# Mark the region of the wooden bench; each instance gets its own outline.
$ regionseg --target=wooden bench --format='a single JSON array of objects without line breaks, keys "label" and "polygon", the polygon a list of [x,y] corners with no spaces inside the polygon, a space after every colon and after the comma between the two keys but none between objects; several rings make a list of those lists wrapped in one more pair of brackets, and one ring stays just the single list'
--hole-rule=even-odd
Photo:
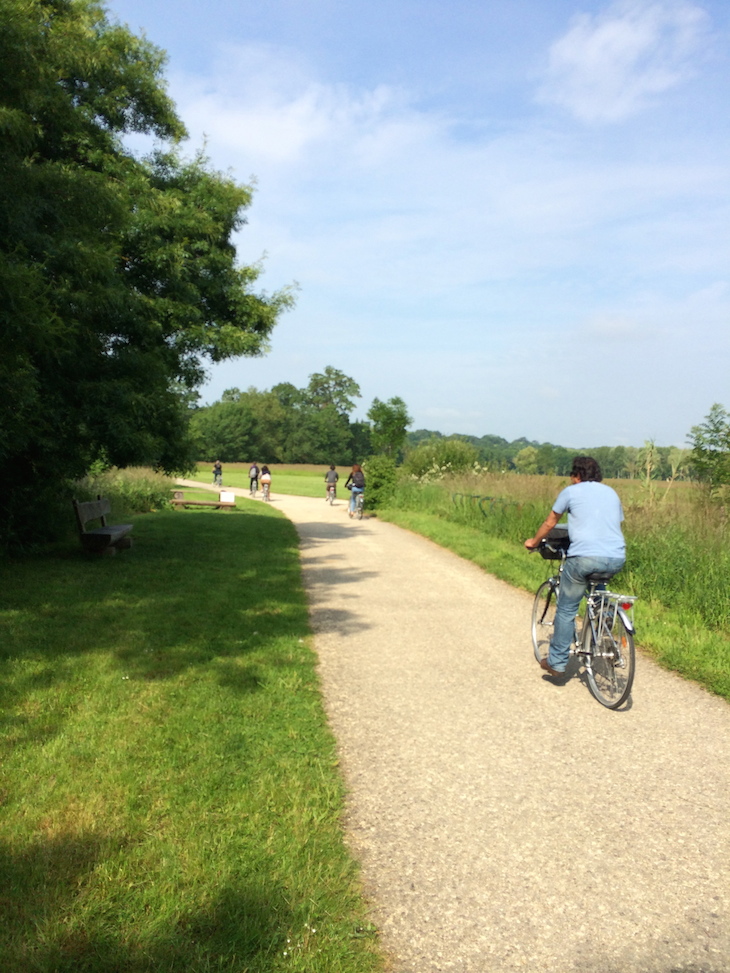
[{"label": "wooden bench", "polygon": [[[97,554],[115,555],[118,549],[127,549],[132,547],[132,538],[126,536],[133,530],[133,525],[107,525],[106,517],[111,511],[111,505],[109,500],[97,494],[97,500],[89,502],[78,502],[73,499],[73,506],[75,513],[82,547],[89,552]],[[85,528],[88,522],[99,520],[102,526],[90,529]]]},{"label": "wooden bench", "polygon": [[173,496],[172,503],[174,507],[212,507],[218,509],[235,508],[236,504],[234,495],[225,490],[220,493],[217,501],[207,501],[187,499],[183,490],[173,490]]}]

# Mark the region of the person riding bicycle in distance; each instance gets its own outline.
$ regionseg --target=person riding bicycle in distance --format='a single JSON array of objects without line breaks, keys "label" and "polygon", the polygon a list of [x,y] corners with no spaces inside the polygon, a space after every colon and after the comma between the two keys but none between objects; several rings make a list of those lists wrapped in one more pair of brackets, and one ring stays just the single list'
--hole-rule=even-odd
[{"label": "person riding bicycle in distance", "polygon": [[336,491],[336,485],[339,479],[339,474],[337,473],[335,465],[331,464],[324,476],[324,480],[326,485],[326,494],[325,499],[328,499],[329,490],[332,488]]},{"label": "person riding bicycle in distance", "polygon": [[602,474],[598,464],[591,456],[574,457],[571,474],[571,484],[559,494],[549,514],[534,536],[523,543],[529,551],[533,551],[558,523],[564,513],[568,513],[568,531],[570,543],[561,578],[553,633],[547,658],[541,661],[541,667],[551,675],[559,676],[565,673],[574,631],[574,621],[587,586],[587,576],[595,572],[614,575],[625,565],[626,550],[621,525],[624,518],[621,502],[616,492],[602,481]]},{"label": "person riding bicycle in distance", "polygon": [[357,495],[364,493],[365,485],[365,478],[360,464],[354,464],[346,482],[345,487],[351,489],[351,493],[349,505],[349,516],[352,518],[354,514]]}]

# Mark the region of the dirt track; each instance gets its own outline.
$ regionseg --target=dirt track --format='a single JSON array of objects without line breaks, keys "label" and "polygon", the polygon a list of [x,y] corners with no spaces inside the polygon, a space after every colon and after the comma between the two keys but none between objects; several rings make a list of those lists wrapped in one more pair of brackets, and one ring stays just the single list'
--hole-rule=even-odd
[{"label": "dirt track", "polygon": [[640,657],[631,708],[616,713],[601,708],[578,677],[559,687],[543,676],[533,659],[529,634],[530,598],[426,540],[377,520],[350,521],[342,499],[333,509],[322,500],[273,496],[277,506],[297,525],[325,699],[350,794],[348,820],[351,847],[361,862],[376,921],[395,973],[493,973],[525,969],[545,973],[728,973],[730,966],[730,706]]}]

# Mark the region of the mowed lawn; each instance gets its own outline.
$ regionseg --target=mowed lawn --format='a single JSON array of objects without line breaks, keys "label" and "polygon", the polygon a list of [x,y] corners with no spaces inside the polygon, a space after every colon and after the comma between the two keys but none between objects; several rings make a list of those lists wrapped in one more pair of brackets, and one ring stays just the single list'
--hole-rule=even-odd
[{"label": "mowed lawn", "polygon": [[376,939],[359,889],[357,869],[344,847],[341,824],[343,794],[334,742],[325,721],[316,674],[294,527],[272,508],[240,499],[236,511],[169,511],[134,517],[135,547],[110,558],[90,558],[70,543],[48,556],[23,559],[1,568],[0,625],[0,801],[0,969],[5,973],[164,973],[303,971],[355,973],[382,969]]},{"label": "mowed lawn", "polygon": [[[271,487],[272,493],[324,498],[325,494],[324,476],[329,467],[328,465],[286,464],[271,464],[272,482]],[[249,489],[248,471],[251,463],[223,464],[223,480],[224,486]],[[213,482],[212,464],[199,463],[194,478],[202,482]],[[337,470],[340,477],[339,486],[344,495],[344,484],[351,470],[351,466],[338,466]]]}]

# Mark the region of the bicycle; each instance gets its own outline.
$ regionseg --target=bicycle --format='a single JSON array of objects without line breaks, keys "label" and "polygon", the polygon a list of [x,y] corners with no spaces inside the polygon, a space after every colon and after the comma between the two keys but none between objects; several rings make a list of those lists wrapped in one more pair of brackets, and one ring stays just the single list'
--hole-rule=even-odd
[{"label": "bicycle", "polygon": [[326,501],[331,505],[333,505],[336,498],[336,484],[328,484],[327,488],[327,492]]},{"label": "bicycle", "polygon": [[354,517],[359,520],[361,520],[363,516],[364,504],[364,492],[360,492],[355,495],[355,504]]},{"label": "bicycle", "polygon": [[[570,654],[578,657],[585,670],[590,690],[595,699],[609,709],[617,709],[629,699],[634,679],[635,667],[634,625],[631,615],[636,597],[612,592],[602,587],[613,576],[598,572],[587,576],[586,609],[581,632],[576,620]],[[537,549],[545,560],[560,560],[558,572],[538,586],[532,612],[532,640],[535,657],[538,663],[547,656],[552,635],[561,577],[569,544],[566,527],[557,527],[542,541]]]},{"label": "bicycle", "polygon": [[264,501],[270,502],[270,485],[267,481],[262,484],[262,496]]}]

